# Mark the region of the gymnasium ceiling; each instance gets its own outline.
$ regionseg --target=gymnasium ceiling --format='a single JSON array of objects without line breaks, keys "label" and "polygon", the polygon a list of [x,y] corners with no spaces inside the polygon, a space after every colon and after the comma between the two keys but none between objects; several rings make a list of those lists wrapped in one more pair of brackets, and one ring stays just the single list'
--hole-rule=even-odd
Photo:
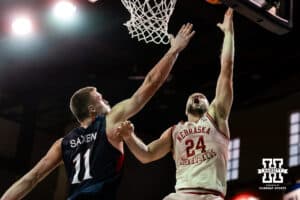
[{"label": "gymnasium ceiling", "polygon": [[[36,122],[37,128],[45,132],[61,131],[67,123],[73,120],[68,109],[69,98],[74,91],[83,86],[94,85],[112,105],[121,100],[130,96],[142,82],[129,77],[144,76],[166,51],[168,47],[163,45],[146,44],[130,38],[127,32],[126,27],[122,25],[129,17],[128,13],[119,0],[107,0],[94,4],[83,1],[78,1],[79,11],[81,21],[78,25],[59,27],[49,21],[47,17],[52,1],[38,0],[0,0],[0,116],[7,119],[22,122],[24,108],[37,111]],[[176,30],[185,22],[192,22],[197,32],[187,49],[181,53],[168,81],[141,113],[134,118],[135,123],[142,123],[148,129],[156,129],[161,130],[183,118],[186,98],[191,92],[200,91],[206,94],[210,101],[213,98],[217,76],[219,71],[219,57],[223,36],[217,28],[216,23],[222,20],[225,7],[209,5],[202,0],[179,0],[169,25],[170,32],[175,34]],[[279,99],[285,96],[300,92],[300,45],[296,42],[299,36],[299,14],[295,12],[295,30],[285,35],[279,36],[265,30],[239,14],[235,14],[236,54],[235,61],[234,84],[235,96],[233,110],[248,109],[255,105],[268,103]],[[12,9],[16,10],[16,6],[32,11],[36,20],[37,34],[30,40],[17,40],[10,37],[8,33],[9,13]],[[295,3],[295,10],[300,7]]]}]

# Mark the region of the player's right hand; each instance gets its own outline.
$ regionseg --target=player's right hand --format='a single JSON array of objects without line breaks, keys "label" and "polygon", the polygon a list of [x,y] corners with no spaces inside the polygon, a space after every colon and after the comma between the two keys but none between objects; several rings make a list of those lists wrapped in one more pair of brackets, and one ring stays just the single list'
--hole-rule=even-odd
[{"label": "player's right hand", "polygon": [[171,50],[175,50],[174,51],[179,53],[181,51],[187,46],[191,38],[194,36],[195,32],[193,29],[193,24],[189,23],[182,25],[181,29],[180,29],[175,38],[171,35],[171,40],[170,38],[171,46]]},{"label": "player's right hand", "polygon": [[226,12],[225,13],[224,18],[222,23],[218,23],[217,26],[225,33],[231,33],[235,32],[233,30],[233,11],[235,11],[231,8],[228,8]]}]

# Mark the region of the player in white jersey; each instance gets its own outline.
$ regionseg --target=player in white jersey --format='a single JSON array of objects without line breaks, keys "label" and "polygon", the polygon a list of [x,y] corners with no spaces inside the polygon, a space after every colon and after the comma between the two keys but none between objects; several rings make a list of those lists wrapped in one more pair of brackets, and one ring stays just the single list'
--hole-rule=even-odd
[{"label": "player in white jersey", "polygon": [[221,71],[217,82],[216,95],[210,106],[206,97],[200,93],[195,93],[189,96],[186,106],[186,113],[188,121],[179,123],[165,131],[160,138],[146,146],[133,132],[133,126],[129,121],[123,122],[119,128],[119,133],[135,156],[143,163],[147,163],[161,158],[169,152],[172,152],[176,165],[176,192],[171,194],[164,198],[164,200],[220,200],[224,199],[226,192],[227,155],[230,133],[229,135],[228,119],[232,104],[233,98],[233,73],[234,51],[233,10],[229,8],[225,14],[223,23],[217,25],[224,33],[224,39],[221,57]]}]

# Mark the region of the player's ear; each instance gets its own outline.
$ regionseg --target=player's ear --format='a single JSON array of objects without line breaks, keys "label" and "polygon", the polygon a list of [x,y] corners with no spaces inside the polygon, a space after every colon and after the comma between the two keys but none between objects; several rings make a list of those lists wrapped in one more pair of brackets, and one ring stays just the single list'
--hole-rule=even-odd
[{"label": "player's ear", "polygon": [[97,111],[96,110],[94,106],[95,105],[89,105],[88,108],[89,113],[93,113]]}]

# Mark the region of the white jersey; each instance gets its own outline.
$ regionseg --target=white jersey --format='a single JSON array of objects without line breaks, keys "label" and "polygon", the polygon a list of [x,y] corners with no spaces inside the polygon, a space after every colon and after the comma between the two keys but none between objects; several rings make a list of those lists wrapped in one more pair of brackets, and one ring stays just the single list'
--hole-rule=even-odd
[{"label": "white jersey", "polygon": [[216,128],[215,124],[210,115],[207,113],[197,122],[191,122],[179,123],[174,127],[172,132],[173,144],[173,155],[176,165],[176,185],[175,187],[176,191],[185,189],[186,190],[195,190],[199,189],[206,190],[210,190],[220,192],[224,197],[226,194],[226,183],[227,167],[228,151],[229,139]]}]

